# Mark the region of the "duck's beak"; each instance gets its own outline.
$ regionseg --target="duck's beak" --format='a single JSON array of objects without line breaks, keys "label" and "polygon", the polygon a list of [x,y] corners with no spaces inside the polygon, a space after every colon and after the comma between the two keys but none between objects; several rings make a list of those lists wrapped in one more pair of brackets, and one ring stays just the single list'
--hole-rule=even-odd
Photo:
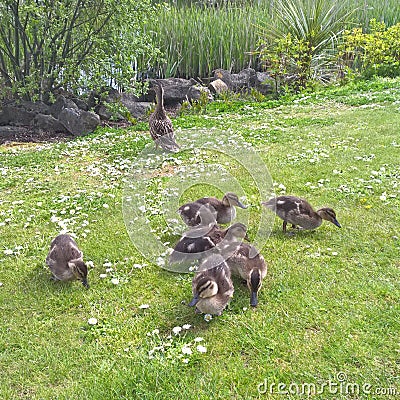
[{"label": "duck's beak", "polygon": [[247,240],[245,241],[250,242],[250,240],[247,234],[247,232],[245,236],[244,235],[244,240]]},{"label": "duck's beak", "polygon": [[335,219],[331,222],[333,222],[333,224],[340,228],[341,228],[341,226],[339,222],[338,223],[337,219]]},{"label": "duck's beak", "polygon": [[256,307],[258,304],[257,292],[256,291],[252,291],[251,293],[250,304],[252,307]]},{"label": "duck's beak", "polygon": [[90,287],[86,279],[83,279],[82,282],[83,286],[87,288],[88,289]]},{"label": "duck's beak", "polygon": [[188,305],[189,306],[191,307],[196,305],[200,299],[199,294],[195,294],[193,298]]},{"label": "duck's beak", "polygon": [[247,209],[249,207],[247,204],[247,206],[242,203],[239,201],[238,200],[237,206],[243,209]]}]

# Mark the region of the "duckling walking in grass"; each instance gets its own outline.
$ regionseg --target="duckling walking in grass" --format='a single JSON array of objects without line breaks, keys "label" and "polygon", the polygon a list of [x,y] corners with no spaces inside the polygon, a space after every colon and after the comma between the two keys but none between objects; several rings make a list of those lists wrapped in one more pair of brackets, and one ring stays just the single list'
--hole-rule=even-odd
[{"label": "duckling walking in grass", "polygon": [[172,122],[167,115],[164,106],[164,97],[163,99],[164,91],[162,85],[156,81],[153,87],[155,91],[156,95],[157,103],[155,111],[151,114],[149,118],[149,122],[150,134],[156,145],[156,150],[159,146],[167,151],[171,152],[175,152],[179,151],[180,146],[176,143],[175,138],[174,130]]},{"label": "duckling walking in grass", "polygon": [[223,196],[222,201],[213,197],[207,197],[199,199],[193,202],[182,205],[178,210],[184,222],[189,226],[194,226],[198,224],[199,220],[196,213],[200,205],[208,204],[214,208],[216,213],[216,222],[223,224],[227,224],[236,218],[236,211],[235,206],[245,209],[248,207],[241,203],[238,197],[235,193],[229,192]]},{"label": "duckling walking in grass", "polygon": [[88,288],[87,276],[88,272],[87,267],[83,260],[83,253],[79,249],[76,242],[72,237],[66,234],[62,234],[55,237],[51,243],[49,252],[46,259],[46,263],[50,270],[53,276],[53,279],[59,281],[65,281],[80,280],[84,286]]},{"label": "duckling walking in grass", "polygon": [[322,208],[316,211],[312,207],[306,200],[293,196],[280,196],[271,199],[266,202],[260,203],[278,215],[283,221],[283,232],[286,233],[287,223],[291,223],[293,228],[299,227],[305,230],[309,230],[317,228],[321,225],[323,220],[331,221],[335,225],[340,228],[341,226],[337,220],[336,215],[334,210],[330,208]]},{"label": "duckling walking in grass", "polygon": [[254,307],[258,306],[258,293],[262,285],[262,282],[267,273],[267,265],[263,257],[254,246],[244,243],[240,243],[237,247],[235,251],[226,261],[230,269],[232,274],[240,277],[245,280],[250,292],[250,305]]},{"label": "duckling walking in grass", "polygon": [[192,283],[193,298],[189,304],[189,306],[196,306],[196,312],[206,314],[221,315],[223,311],[233,296],[234,289],[229,268],[221,255],[217,254],[213,254],[201,263],[198,271],[194,277]]}]

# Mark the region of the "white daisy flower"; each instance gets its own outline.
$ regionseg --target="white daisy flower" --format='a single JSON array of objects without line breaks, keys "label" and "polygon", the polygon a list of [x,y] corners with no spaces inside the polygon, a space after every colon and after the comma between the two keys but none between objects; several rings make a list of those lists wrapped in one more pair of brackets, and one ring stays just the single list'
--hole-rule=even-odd
[{"label": "white daisy flower", "polygon": [[178,335],[182,330],[183,329],[179,326],[175,326],[172,330],[175,335]]},{"label": "white daisy flower", "polygon": [[206,314],[204,315],[204,319],[206,322],[210,322],[212,319],[213,318],[211,314]]},{"label": "white daisy flower", "polygon": [[98,321],[96,318],[92,317],[93,318],[89,318],[87,322],[88,322],[89,325],[96,325]]},{"label": "white daisy flower", "polygon": [[207,348],[204,346],[200,345],[199,344],[196,348],[198,352],[202,353],[206,353],[207,352]]}]

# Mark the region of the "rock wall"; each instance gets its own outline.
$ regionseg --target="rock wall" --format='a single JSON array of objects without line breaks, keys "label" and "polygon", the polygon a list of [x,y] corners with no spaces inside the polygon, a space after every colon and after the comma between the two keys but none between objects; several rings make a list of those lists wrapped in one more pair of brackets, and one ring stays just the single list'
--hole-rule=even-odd
[{"label": "rock wall", "polygon": [[[31,131],[40,135],[46,132],[51,132],[76,136],[92,132],[102,121],[112,118],[119,120],[126,120],[126,115],[113,115],[107,106],[107,102],[120,104],[128,110],[130,117],[139,120],[147,119],[149,112],[155,100],[155,93],[151,89],[154,81],[150,80],[148,93],[139,98],[129,93],[121,93],[114,89],[110,89],[105,100],[93,93],[87,101],[71,96],[66,93],[58,95],[55,102],[49,106],[43,102],[13,101],[4,102],[0,107],[0,133],[19,128]],[[208,85],[200,84],[194,79],[171,78],[158,80],[164,88],[164,103],[166,107],[170,106],[175,107],[186,101],[192,102],[199,99],[204,91],[211,102],[216,96],[225,91],[244,92],[255,89],[264,94],[272,92],[271,80],[268,74],[257,72],[249,67],[237,74],[232,74],[228,71],[220,69],[216,70],[213,77],[209,79]]]}]

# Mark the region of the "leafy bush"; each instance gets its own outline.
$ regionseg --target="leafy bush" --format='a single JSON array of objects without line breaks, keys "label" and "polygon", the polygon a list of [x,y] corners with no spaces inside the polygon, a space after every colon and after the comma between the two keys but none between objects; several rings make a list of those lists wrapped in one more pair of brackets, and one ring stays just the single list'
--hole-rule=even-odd
[{"label": "leafy bush", "polygon": [[0,2],[0,74],[4,88],[8,88],[15,96],[30,99],[50,100],[51,94],[59,89],[73,90],[77,93],[106,85],[125,87],[131,86],[131,80],[137,72],[137,61],[139,57],[147,60],[158,55],[149,38],[143,33],[143,28],[149,18],[154,15],[155,9],[149,0],[125,0],[117,2],[113,0],[47,0],[41,1],[29,0],[23,1],[8,0]]},{"label": "leafy bush", "polygon": [[386,29],[385,22],[379,22],[375,19],[371,19],[370,24],[370,33],[364,33],[362,28],[355,28],[344,33],[344,39],[341,48],[340,56],[346,66],[351,68],[356,72],[366,77],[375,75],[393,77],[400,75],[400,23]]},{"label": "leafy bush", "polygon": [[[259,51],[260,58],[271,73],[276,82],[277,92],[285,82],[290,84],[292,88],[297,90],[306,88],[312,79],[323,79],[324,75],[335,67],[334,63],[337,41],[351,13],[339,2],[331,3],[324,0],[277,0],[276,5],[276,10],[273,24],[269,24],[266,28],[261,28],[261,37]],[[294,79],[287,81],[289,75]]]}]

